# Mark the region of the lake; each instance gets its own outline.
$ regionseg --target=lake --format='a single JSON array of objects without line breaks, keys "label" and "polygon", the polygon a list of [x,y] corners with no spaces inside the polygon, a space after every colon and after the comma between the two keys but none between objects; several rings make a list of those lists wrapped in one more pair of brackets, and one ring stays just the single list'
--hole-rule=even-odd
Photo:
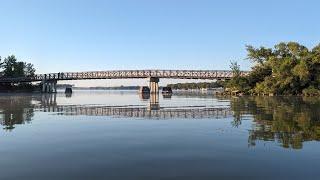
[{"label": "lake", "polygon": [[320,173],[320,99],[303,97],[236,97],[224,98],[198,93],[188,93],[182,92],[171,95],[140,95],[134,91],[75,91],[71,96],[63,93],[51,94],[0,94],[0,179],[6,180],[17,179],[58,179],[140,179],[181,179],[185,180],[194,179],[319,179]]}]

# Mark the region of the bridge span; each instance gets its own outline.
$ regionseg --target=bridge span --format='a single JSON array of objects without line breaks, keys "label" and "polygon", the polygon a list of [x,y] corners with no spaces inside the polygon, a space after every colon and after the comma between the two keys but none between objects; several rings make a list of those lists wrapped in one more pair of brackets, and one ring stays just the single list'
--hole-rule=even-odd
[{"label": "bridge span", "polygon": [[[120,79],[143,78],[148,78],[151,85],[149,85],[151,93],[158,93],[158,83],[160,78],[177,79],[204,79],[211,80],[215,79],[219,80],[223,80],[232,79],[233,75],[232,71],[228,70],[111,70],[109,71],[99,71],[77,72],[65,72],[42,74],[37,74],[33,76],[26,77],[6,78],[0,78],[0,83],[9,83],[32,82],[42,82],[43,86],[43,92],[56,92],[56,85],[57,81],[62,80],[78,80],[101,79]],[[242,71],[240,75],[246,75],[249,73],[246,71]]]}]

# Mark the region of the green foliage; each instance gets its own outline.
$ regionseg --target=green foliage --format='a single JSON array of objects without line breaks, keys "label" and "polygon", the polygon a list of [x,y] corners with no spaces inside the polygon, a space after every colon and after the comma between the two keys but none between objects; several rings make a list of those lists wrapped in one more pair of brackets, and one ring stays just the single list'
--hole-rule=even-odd
[{"label": "green foliage", "polygon": [[270,67],[261,65],[257,65],[253,67],[249,75],[250,76],[247,76],[248,81],[248,85],[252,88],[253,87],[258,83],[264,81],[265,77],[270,76],[272,72],[272,69]]},{"label": "green foliage", "polygon": [[235,61],[231,61],[230,67],[233,73],[233,78],[226,83],[225,86],[226,87],[230,89],[232,91],[236,91],[247,92],[249,91],[248,80],[247,78],[241,76],[240,65]]},{"label": "green foliage", "polygon": [[31,77],[35,75],[35,71],[36,71],[33,65],[34,64],[29,63],[25,63],[24,66],[24,75],[27,77]]},{"label": "green foliage", "polygon": [[0,55],[0,67],[1,69],[3,65],[3,62],[1,62],[2,61],[2,57]]},{"label": "green foliage", "polygon": [[249,59],[253,62],[260,64],[263,64],[272,54],[272,49],[267,48],[263,47],[257,49],[252,46],[248,45],[246,47],[248,54],[248,59]]},{"label": "green foliage", "polygon": [[238,76],[236,77],[235,77],[230,80],[226,83],[226,87],[230,89],[231,91],[235,91],[248,92],[250,89],[249,85],[248,87],[248,82],[247,78],[239,76]]},{"label": "green foliage", "polygon": [[[23,61],[18,61],[14,55],[13,55],[6,57],[2,63],[1,63],[0,66],[3,70],[2,73],[2,77],[7,77],[11,78],[20,77],[29,77],[34,75],[35,73],[35,69],[31,63],[21,62]],[[1,61],[1,57],[0,60]]]},{"label": "green foliage", "polygon": [[[283,43],[283,42],[274,46],[274,48],[264,48],[266,47],[255,48],[252,46],[246,46],[248,54],[247,59],[251,60],[254,64],[252,70],[248,76],[242,78],[246,79],[249,87],[243,88],[245,80],[240,81],[238,76],[234,76],[233,79],[226,86],[232,87],[244,92],[258,94],[267,94],[292,95],[309,94],[304,92],[316,91],[320,89],[320,44],[310,50],[304,46],[294,42]],[[230,66],[233,72],[237,64],[233,62]],[[310,93],[315,95],[318,93]]]},{"label": "green foliage", "polygon": [[235,61],[231,61],[230,67],[233,73],[234,77],[239,77],[240,75],[240,65],[237,65],[239,64]]},{"label": "green foliage", "polygon": [[319,96],[320,94],[320,90],[315,88],[316,87],[311,86],[307,88],[302,91],[303,95],[308,96]]}]

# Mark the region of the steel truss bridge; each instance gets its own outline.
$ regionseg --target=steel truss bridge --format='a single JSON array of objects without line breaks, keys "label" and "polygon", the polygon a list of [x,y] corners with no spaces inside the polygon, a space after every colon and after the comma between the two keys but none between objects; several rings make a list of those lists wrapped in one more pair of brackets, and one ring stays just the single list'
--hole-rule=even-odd
[{"label": "steel truss bridge", "polygon": [[[149,78],[153,77],[158,78],[183,79],[205,79],[209,80],[214,79],[229,79],[233,77],[232,71],[224,70],[113,70],[109,71],[99,71],[77,72],[65,72],[42,74],[37,74],[33,76],[28,77],[8,78],[0,78],[0,83],[10,83],[29,82],[46,81],[69,80],[78,80],[101,79],[120,79],[143,78]],[[249,73],[246,71],[242,71],[240,75],[246,75]]]}]

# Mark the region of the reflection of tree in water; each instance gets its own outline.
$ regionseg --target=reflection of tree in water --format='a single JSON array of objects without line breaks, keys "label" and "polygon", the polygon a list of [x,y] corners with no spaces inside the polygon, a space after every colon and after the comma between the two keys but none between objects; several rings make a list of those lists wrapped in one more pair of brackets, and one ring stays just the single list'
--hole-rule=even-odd
[{"label": "reflection of tree in water", "polygon": [[55,106],[57,105],[56,100],[56,94],[54,93],[52,94],[20,94],[16,95],[16,94],[12,95],[10,94],[2,96],[0,96],[0,124],[5,127],[3,129],[10,131],[15,128],[14,124],[26,124],[31,123],[31,121],[34,115],[35,104],[41,105],[45,107],[51,106]]},{"label": "reflection of tree in water", "polygon": [[0,122],[3,127],[4,125],[4,129],[10,131],[15,128],[14,125],[17,124],[21,124],[30,123],[34,115],[34,111],[32,107],[32,96],[1,96],[0,99]]},{"label": "reflection of tree in water", "polygon": [[278,141],[283,147],[288,148],[301,149],[304,141],[320,140],[320,113],[319,109],[320,105],[320,100],[310,98],[294,97],[244,97],[244,98],[231,99],[231,107],[234,112],[234,124],[239,124],[245,115],[252,115],[254,120],[254,125],[252,129],[249,133],[249,145],[254,146],[256,142],[260,140],[267,141]]}]

